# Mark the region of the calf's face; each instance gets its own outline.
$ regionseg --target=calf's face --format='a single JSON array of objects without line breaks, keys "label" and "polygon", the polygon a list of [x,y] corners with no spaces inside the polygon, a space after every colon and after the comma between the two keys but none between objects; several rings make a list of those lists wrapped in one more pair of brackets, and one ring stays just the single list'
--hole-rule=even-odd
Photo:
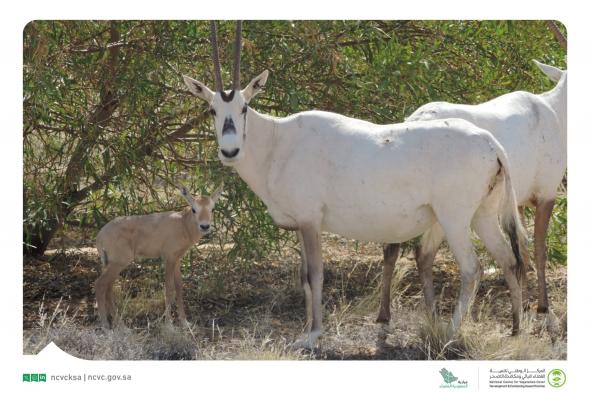
[{"label": "calf's face", "polygon": [[210,197],[199,197],[201,196],[195,198],[195,205],[191,206],[193,218],[193,220],[199,231],[203,234],[209,233],[211,225],[212,219],[212,211],[214,204]]},{"label": "calf's face", "polygon": [[210,232],[213,218],[213,209],[222,192],[222,185],[210,196],[194,196],[189,193],[186,187],[181,187],[181,193],[188,203],[191,208],[191,218],[198,232],[204,235]]}]

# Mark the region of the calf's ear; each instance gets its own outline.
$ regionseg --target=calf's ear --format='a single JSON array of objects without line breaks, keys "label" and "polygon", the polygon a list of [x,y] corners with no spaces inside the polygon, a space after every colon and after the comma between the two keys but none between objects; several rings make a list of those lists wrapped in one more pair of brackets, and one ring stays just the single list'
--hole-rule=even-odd
[{"label": "calf's ear", "polygon": [[223,182],[222,182],[220,186],[212,193],[211,198],[214,203],[218,203],[217,202],[221,196],[221,193],[222,195],[224,185]]}]

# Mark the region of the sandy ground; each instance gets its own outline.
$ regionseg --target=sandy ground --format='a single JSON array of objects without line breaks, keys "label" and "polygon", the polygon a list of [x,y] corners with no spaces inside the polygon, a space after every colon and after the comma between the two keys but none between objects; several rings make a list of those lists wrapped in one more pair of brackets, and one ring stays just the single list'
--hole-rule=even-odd
[{"label": "sandy ground", "polygon": [[[486,255],[480,252],[486,273],[474,304],[458,336],[450,341],[443,333],[458,293],[459,275],[452,256],[446,248],[441,249],[435,262],[434,277],[439,317],[434,321],[427,319],[423,306],[421,287],[412,253],[403,256],[397,265],[392,287],[392,321],[388,324],[375,323],[381,272],[381,245],[348,241],[337,236],[324,234],[323,253],[325,264],[324,309],[325,330],[318,349],[312,352],[293,351],[289,346],[302,332],[304,321],[304,298],[298,283],[299,256],[296,248],[287,248],[260,261],[228,261],[225,250],[208,244],[195,247],[185,258],[182,268],[187,312],[191,327],[186,329],[164,324],[163,270],[159,261],[146,261],[134,264],[125,270],[115,287],[116,300],[125,324],[107,332],[98,329],[92,284],[100,272],[99,260],[93,247],[81,247],[50,251],[40,259],[25,257],[24,266],[23,344],[25,353],[36,353],[51,341],[72,355],[87,359],[447,359],[565,359],[567,346],[566,267],[550,264],[548,278],[551,314],[537,316],[533,310],[525,313],[522,335],[509,337],[511,323],[508,292],[500,272],[495,269]],[[529,292],[536,293],[536,275],[531,271],[529,275]]]}]

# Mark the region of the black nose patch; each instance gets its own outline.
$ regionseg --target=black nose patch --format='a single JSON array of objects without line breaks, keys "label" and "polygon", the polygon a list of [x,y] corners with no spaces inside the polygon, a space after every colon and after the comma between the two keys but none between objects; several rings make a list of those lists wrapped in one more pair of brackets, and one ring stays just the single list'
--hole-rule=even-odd
[{"label": "black nose patch", "polygon": [[235,134],[236,132],[235,126],[233,121],[231,117],[227,117],[224,122],[222,130],[222,135],[231,134]]},{"label": "black nose patch", "polygon": [[221,149],[221,152],[224,157],[229,158],[234,158],[238,154],[240,150],[239,148],[236,148],[230,151],[227,151],[223,149]]},{"label": "black nose patch", "polygon": [[205,231],[209,229],[210,227],[210,225],[206,224],[200,224],[200,228]]}]

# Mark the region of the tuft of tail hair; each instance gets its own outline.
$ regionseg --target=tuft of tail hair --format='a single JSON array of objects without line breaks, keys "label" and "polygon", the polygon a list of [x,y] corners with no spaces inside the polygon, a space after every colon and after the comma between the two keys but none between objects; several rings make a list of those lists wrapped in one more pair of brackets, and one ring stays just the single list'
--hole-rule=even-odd
[{"label": "tuft of tail hair", "polygon": [[508,236],[513,253],[516,260],[515,271],[519,284],[522,283],[523,278],[526,273],[526,267],[523,258],[523,253],[528,252],[527,247],[528,241],[526,231],[522,225],[518,211],[518,207],[508,168],[507,157],[501,147],[498,156],[498,162],[500,166],[500,170],[504,177],[504,183],[505,193],[502,204],[501,215],[501,224],[503,229]]},{"label": "tuft of tail hair", "polygon": [[526,274],[526,269],[523,260],[521,252],[526,252],[526,250],[521,250],[521,246],[527,243],[528,241],[519,239],[521,237],[520,232],[525,230],[518,227],[522,227],[520,220],[517,215],[517,217],[511,217],[503,221],[502,225],[504,230],[508,235],[510,242],[512,250],[516,260],[515,271],[519,284],[522,283],[524,274]]}]

